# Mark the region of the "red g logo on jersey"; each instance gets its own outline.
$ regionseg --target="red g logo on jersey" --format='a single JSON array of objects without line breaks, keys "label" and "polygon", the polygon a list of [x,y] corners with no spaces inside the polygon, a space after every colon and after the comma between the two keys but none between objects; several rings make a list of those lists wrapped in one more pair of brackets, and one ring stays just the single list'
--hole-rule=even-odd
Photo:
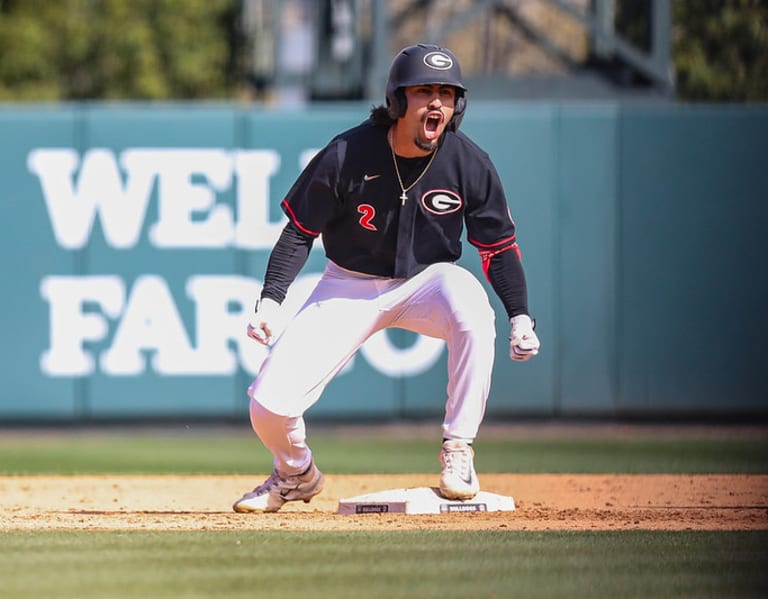
[{"label": "red g logo on jersey", "polygon": [[424,209],[433,214],[442,215],[453,213],[461,209],[464,203],[461,197],[454,192],[446,190],[431,190],[422,195],[421,202]]}]

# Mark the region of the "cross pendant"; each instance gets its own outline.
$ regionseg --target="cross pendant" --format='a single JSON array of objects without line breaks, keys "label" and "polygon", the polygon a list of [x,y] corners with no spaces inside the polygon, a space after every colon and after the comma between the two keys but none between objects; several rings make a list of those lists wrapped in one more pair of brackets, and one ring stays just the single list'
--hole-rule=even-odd
[{"label": "cross pendant", "polygon": [[403,206],[404,206],[408,198],[406,193],[404,189],[400,197]]}]

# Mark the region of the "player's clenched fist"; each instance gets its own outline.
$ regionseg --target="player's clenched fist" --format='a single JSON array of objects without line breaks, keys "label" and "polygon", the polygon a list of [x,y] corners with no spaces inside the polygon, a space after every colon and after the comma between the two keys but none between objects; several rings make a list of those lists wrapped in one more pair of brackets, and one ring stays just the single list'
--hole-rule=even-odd
[{"label": "player's clenched fist", "polygon": [[513,317],[510,321],[512,327],[510,339],[510,356],[512,360],[519,361],[525,361],[538,354],[540,346],[539,340],[534,331],[533,323],[531,319],[528,315],[523,314]]},{"label": "player's clenched fist", "polygon": [[255,314],[248,325],[247,330],[248,336],[261,344],[269,346],[274,340],[274,335],[277,317],[280,309],[280,304],[269,298],[265,298],[258,301]]}]

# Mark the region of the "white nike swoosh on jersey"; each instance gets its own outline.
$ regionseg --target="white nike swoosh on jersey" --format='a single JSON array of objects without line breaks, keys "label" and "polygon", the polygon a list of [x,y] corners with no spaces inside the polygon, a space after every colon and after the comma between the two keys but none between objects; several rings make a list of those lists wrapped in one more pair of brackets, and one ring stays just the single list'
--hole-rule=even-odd
[{"label": "white nike swoosh on jersey", "polygon": [[378,175],[366,175],[368,174],[364,175],[363,180],[367,182],[370,181],[374,180],[380,177],[382,175],[376,174]]}]

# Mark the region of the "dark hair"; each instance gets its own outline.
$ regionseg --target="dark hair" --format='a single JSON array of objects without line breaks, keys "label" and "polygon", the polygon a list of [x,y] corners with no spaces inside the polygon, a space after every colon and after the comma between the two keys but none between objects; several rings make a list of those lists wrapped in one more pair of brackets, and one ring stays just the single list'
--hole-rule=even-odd
[{"label": "dark hair", "polygon": [[384,126],[388,127],[393,124],[397,120],[392,118],[387,107],[384,105],[379,105],[377,106],[372,106],[370,112],[370,118],[374,125],[379,126]]}]

